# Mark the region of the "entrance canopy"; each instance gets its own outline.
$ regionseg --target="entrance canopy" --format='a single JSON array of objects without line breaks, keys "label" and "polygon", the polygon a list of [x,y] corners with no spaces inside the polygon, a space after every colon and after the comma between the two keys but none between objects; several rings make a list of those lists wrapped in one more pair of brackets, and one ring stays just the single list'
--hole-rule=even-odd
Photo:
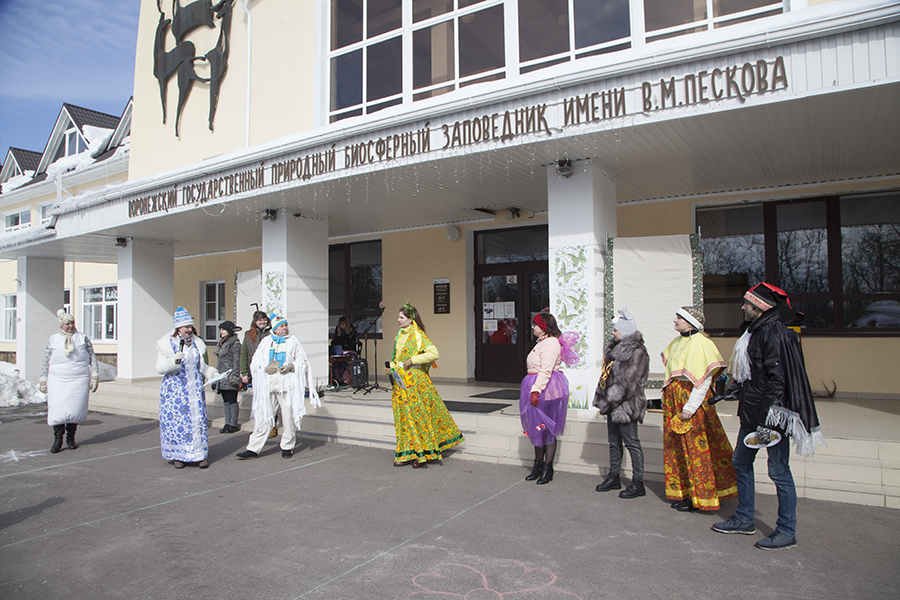
[{"label": "entrance canopy", "polygon": [[[327,218],[329,238],[480,220],[487,211],[547,211],[547,165],[561,164],[559,178],[591,161],[614,179],[617,204],[722,195],[780,197],[819,193],[829,184],[840,184],[844,193],[890,185],[900,173],[900,118],[900,72],[885,49],[895,30],[888,24],[866,30],[748,50],[650,68],[636,64],[630,75],[615,77],[599,68],[551,78],[537,71],[525,85],[500,87],[477,98],[440,104],[440,97],[410,109],[388,109],[359,125],[338,124],[99,191],[87,192],[61,203],[55,237],[5,246],[0,257],[32,256],[115,263],[117,237],[173,242],[176,256],[239,250],[261,245],[259,222],[267,214]],[[870,58],[866,66],[852,62],[868,45]]]}]

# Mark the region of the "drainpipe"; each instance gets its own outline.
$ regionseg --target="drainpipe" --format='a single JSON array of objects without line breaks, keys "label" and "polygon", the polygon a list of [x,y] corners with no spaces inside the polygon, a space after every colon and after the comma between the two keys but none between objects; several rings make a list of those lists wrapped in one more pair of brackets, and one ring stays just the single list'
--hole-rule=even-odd
[{"label": "drainpipe", "polygon": [[[251,72],[251,50],[252,28],[252,17],[250,9],[244,4],[244,0],[238,0],[247,17],[247,48],[246,52],[247,60],[246,95],[245,137],[245,147],[249,147],[250,124]],[[248,0],[251,4],[252,0]]]}]

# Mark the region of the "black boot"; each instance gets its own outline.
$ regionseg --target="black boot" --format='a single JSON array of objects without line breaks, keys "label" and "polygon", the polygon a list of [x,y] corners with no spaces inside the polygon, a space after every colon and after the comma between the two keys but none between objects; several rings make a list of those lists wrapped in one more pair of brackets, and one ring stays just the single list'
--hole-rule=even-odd
[{"label": "black boot", "polygon": [[543,460],[535,459],[533,465],[532,472],[524,479],[527,481],[532,481],[538,478],[543,470],[544,464]]},{"label": "black boot", "polygon": [[65,431],[65,427],[66,426],[63,424],[53,426],[54,438],[54,442],[50,450],[51,453],[58,453],[61,449],[63,441],[63,436]]},{"label": "black boot", "polygon": [[634,481],[624,490],[620,493],[618,497],[628,499],[645,496],[646,492],[644,486],[643,481]]},{"label": "black boot", "polygon": [[552,481],[553,477],[553,468],[552,463],[545,463],[544,467],[540,477],[537,482],[539,485],[548,483]]},{"label": "black boot", "polygon": [[66,443],[68,448],[73,450],[79,448],[75,441],[75,433],[77,428],[77,424],[70,423],[65,425],[66,437]]},{"label": "black boot", "polygon": [[621,489],[620,476],[617,474],[609,473],[603,481],[603,482],[597,485],[595,489],[598,492],[608,492],[608,491]]}]

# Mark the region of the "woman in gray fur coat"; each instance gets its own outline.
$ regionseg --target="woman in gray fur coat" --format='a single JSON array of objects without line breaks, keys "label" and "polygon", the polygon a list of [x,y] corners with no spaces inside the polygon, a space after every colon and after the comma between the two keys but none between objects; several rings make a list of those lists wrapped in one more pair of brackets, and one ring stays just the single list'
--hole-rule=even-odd
[{"label": "woman in gray fur coat", "polygon": [[224,405],[225,423],[218,433],[233,433],[241,430],[238,424],[239,406],[237,402],[237,395],[242,386],[240,368],[241,342],[236,334],[243,329],[230,321],[224,321],[219,326],[220,339],[215,350],[217,357],[217,370],[221,373],[229,372],[225,378],[213,384],[217,392],[222,395]]},{"label": "woman in gray fur coat", "polygon": [[638,424],[642,422],[646,412],[647,402],[644,390],[649,375],[649,357],[642,335],[638,332],[632,316],[624,306],[619,312],[620,316],[614,324],[613,338],[605,345],[603,367],[593,403],[607,419],[610,460],[609,472],[603,482],[596,486],[596,491],[605,492],[621,488],[620,475],[623,453],[623,445],[629,450],[633,473],[631,484],[618,495],[622,498],[634,498],[646,495],[643,480],[643,452],[638,436]]}]

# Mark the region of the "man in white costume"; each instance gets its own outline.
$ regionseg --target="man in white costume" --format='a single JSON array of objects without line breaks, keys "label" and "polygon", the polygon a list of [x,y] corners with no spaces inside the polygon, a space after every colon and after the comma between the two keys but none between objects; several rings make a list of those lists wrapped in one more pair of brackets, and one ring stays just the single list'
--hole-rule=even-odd
[{"label": "man in white costume", "polygon": [[250,367],[253,383],[253,398],[251,415],[254,421],[254,430],[250,437],[246,451],[236,454],[241,460],[258,458],[268,436],[275,423],[275,410],[280,409],[283,426],[283,432],[280,444],[283,458],[291,458],[296,441],[296,433],[300,428],[301,419],[306,413],[304,398],[308,389],[310,404],[315,407],[321,406],[312,375],[307,354],[296,337],[291,336],[287,320],[273,313],[269,317],[272,324],[272,333],[262,341],[253,356]]}]

